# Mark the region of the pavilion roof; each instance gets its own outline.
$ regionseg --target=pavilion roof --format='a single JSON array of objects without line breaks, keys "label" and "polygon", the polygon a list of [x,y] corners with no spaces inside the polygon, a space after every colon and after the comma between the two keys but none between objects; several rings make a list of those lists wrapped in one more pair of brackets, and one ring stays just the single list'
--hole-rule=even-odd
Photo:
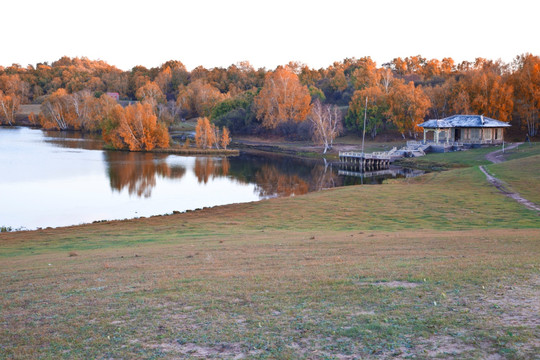
[{"label": "pavilion roof", "polygon": [[510,124],[481,115],[455,115],[442,119],[432,119],[418,125],[419,127],[428,128],[493,128],[510,127]]}]

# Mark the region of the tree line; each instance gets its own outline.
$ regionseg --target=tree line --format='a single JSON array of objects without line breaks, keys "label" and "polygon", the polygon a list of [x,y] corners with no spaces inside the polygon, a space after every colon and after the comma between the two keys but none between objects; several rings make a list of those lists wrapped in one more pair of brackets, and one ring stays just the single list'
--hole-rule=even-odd
[{"label": "tree line", "polygon": [[[346,59],[321,69],[313,69],[304,64],[292,62],[272,70],[254,68],[246,61],[223,68],[206,69],[200,66],[190,71],[179,61],[169,61],[156,68],[135,67],[127,72],[101,61],[64,57],[50,64],[40,63],[36,65],[0,67],[0,120],[6,124],[14,124],[18,107],[26,103],[41,103],[41,115],[30,118],[35,124],[48,128],[101,131],[110,144],[132,149],[168,146],[167,127],[176,122],[195,117],[207,118],[214,130],[207,132],[215,144],[219,144],[215,129],[226,128],[233,134],[280,135],[301,139],[312,137],[327,149],[336,135],[343,131],[362,132],[364,113],[368,113],[366,132],[373,137],[385,130],[394,129],[404,136],[415,136],[419,123],[429,118],[441,118],[455,114],[481,114],[511,123],[523,132],[533,136],[538,135],[540,99],[540,57],[529,54],[518,55],[511,63],[480,58],[472,62],[455,63],[452,58],[428,59],[418,56],[398,58],[379,66],[369,57]],[[138,102],[128,106],[120,106],[106,93],[118,93],[121,100]]]}]

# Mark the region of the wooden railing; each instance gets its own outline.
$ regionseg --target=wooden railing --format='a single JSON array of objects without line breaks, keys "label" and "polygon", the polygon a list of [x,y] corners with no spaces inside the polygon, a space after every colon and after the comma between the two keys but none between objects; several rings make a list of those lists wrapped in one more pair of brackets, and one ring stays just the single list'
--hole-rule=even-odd
[{"label": "wooden railing", "polygon": [[348,157],[357,158],[370,159],[387,160],[390,156],[385,152],[363,153],[361,152],[339,152],[339,157]]}]

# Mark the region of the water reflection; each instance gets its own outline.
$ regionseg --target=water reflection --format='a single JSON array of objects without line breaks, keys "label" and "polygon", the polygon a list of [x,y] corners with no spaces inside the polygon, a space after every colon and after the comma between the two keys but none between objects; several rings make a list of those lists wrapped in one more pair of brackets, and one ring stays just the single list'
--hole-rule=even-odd
[{"label": "water reflection", "polygon": [[206,207],[259,200],[267,197],[299,195],[327,188],[364,183],[377,183],[388,177],[410,176],[410,173],[394,174],[379,174],[370,178],[367,173],[359,174],[340,171],[337,167],[317,160],[307,160],[262,153],[243,153],[239,156],[229,158],[184,156],[113,151],[103,151],[103,142],[95,136],[64,132],[44,132],[40,130],[24,128],[5,129],[0,127],[0,225],[4,226],[32,228],[70,225],[99,220],[120,219],[155,215]]},{"label": "water reflection", "polygon": [[100,135],[91,133],[83,133],[75,131],[43,131],[44,135],[44,141],[58,147],[74,149],[95,150],[102,150],[104,145]]},{"label": "water reflection", "polygon": [[210,179],[214,179],[221,176],[227,176],[229,172],[230,166],[229,160],[225,157],[218,160],[210,157],[196,157],[194,167],[194,172],[197,178],[198,183],[202,183],[206,184]]},{"label": "water reflection", "polygon": [[177,165],[173,166],[169,165],[166,161],[168,155],[162,154],[139,153],[118,151],[109,151],[104,153],[111,189],[121,192],[123,189],[127,188],[129,194],[147,198],[151,196],[152,190],[156,185],[156,176],[171,179],[180,179],[185,175],[186,171],[185,167]]},{"label": "water reflection", "polygon": [[309,187],[307,183],[297,175],[291,175],[280,172],[276,166],[268,165],[264,165],[256,174],[255,178],[256,180],[256,187],[261,197],[276,196],[283,196],[300,195],[305,194],[309,191]]}]

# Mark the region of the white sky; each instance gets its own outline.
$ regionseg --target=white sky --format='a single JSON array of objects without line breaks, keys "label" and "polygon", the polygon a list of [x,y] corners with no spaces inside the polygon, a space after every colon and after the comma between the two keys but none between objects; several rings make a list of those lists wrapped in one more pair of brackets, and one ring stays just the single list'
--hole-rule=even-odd
[{"label": "white sky", "polygon": [[370,56],[380,65],[399,56],[421,55],[427,58],[451,57],[458,62],[482,57],[510,62],[516,55],[528,52],[540,56],[540,0],[453,0],[448,1],[426,0],[381,0],[377,1],[349,0],[193,0],[189,1],[155,0],[142,1],[136,0],[19,0],[1,2],[3,32],[0,53],[0,65],[7,66],[17,63],[23,66],[45,61],[52,62],[64,55],[101,59],[124,70],[140,65],[154,67],[172,59],[182,61],[189,70],[199,65],[207,67],[225,67],[246,59],[255,67],[273,68],[291,61],[300,61],[316,69],[348,57]]}]

